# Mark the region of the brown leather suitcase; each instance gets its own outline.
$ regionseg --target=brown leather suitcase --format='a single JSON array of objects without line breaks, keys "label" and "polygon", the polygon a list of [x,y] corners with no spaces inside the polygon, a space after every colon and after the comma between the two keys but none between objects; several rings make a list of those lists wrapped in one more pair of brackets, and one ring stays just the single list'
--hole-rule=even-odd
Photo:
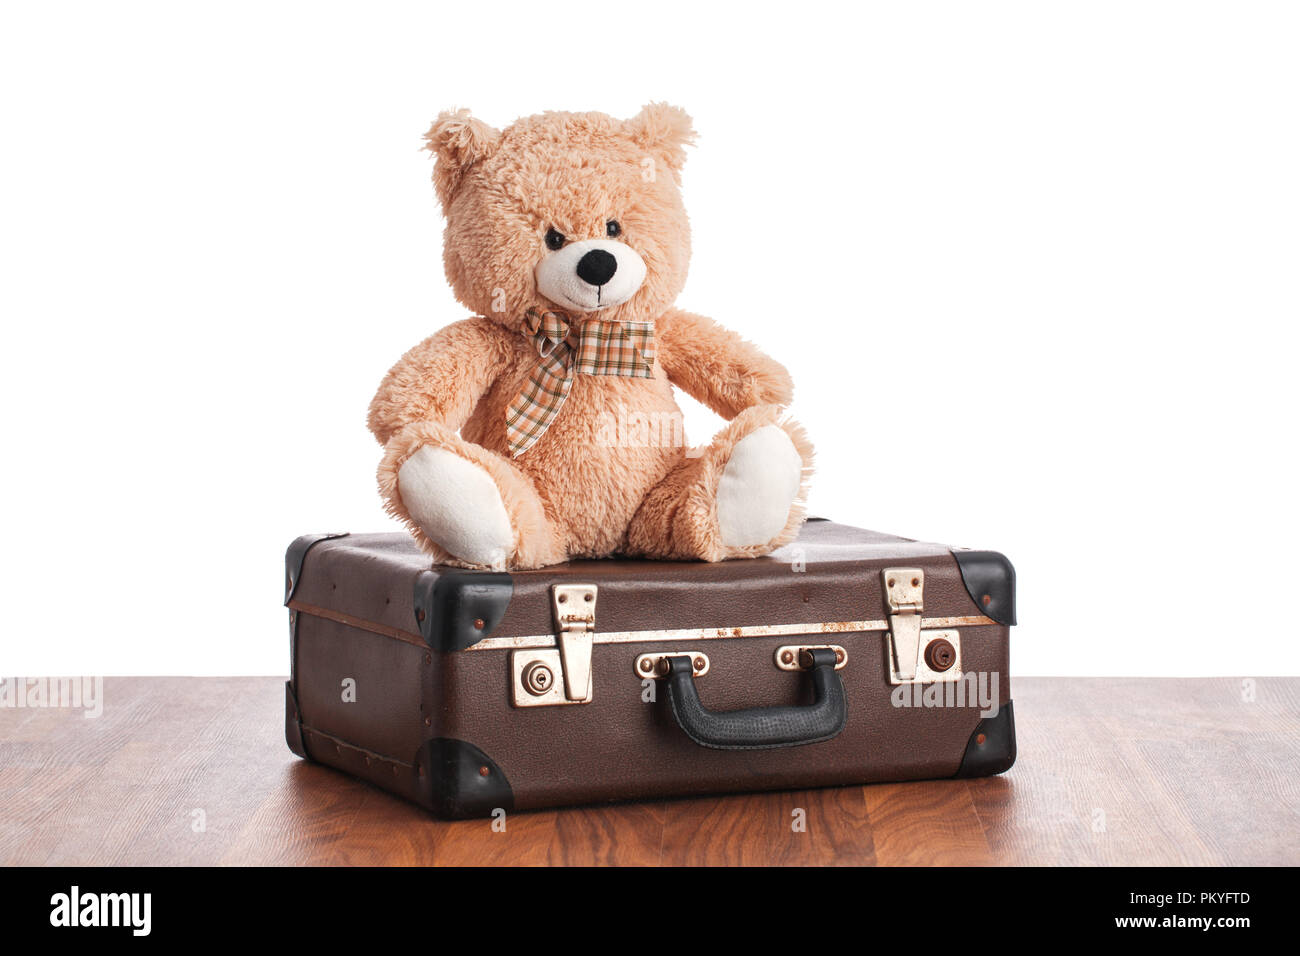
[{"label": "brown leather suitcase", "polygon": [[1014,568],[996,552],[953,549],[812,519],[795,542],[767,557],[710,564],[629,560],[579,561],[535,571],[496,574],[432,566],[406,533],[321,535],[300,537],[287,550],[287,605],[290,610],[292,670],[287,689],[286,738],[294,753],[360,777],[449,818],[602,801],[996,774],[1016,759],[1008,667],[1010,625],[1014,624]]}]

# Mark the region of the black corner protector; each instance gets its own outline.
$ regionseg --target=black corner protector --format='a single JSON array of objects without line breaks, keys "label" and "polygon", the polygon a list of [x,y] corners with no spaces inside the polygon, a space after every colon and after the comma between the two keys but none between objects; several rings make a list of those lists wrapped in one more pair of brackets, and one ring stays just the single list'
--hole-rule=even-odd
[{"label": "black corner protector", "polygon": [[1016,624],[1015,569],[1009,560],[999,552],[989,551],[958,550],[952,552],[958,564],[967,590],[981,612],[997,623],[1010,626]]},{"label": "black corner protector", "polygon": [[303,535],[294,540],[287,550],[285,558],[285,605],[289,603],[300,579],[302,567],[307,553],[310,549],[321,541],[344,537],[349,533],[324,533]]},{"label": "black corner protector", "polygon": [[302,733],[300,716],[295,694],[291,682],[287,680],[285,685],[286,697],[285,734],[286,742],[290,750],[299,757],[305,759],[311,759],[307,753]]},{"label": "black corner protector", "polygon": [[498,809],[509,812],[513,809],[513,792],[502,770],[476,746],[461,740],[449,738],[435,738],[424,743],[416,757],[417,769],[423,801],[438,817],[456,819],[491,816]]},{"label": "black corner protector", "polygon": [[414,607],[417,625],[427,644],[434,649],[450,652],[463,650],[488,637],[501,622],[513,594],[513,579],[509,573],[499,572],[446,570],[437,572],[422,572],[415,580]]},{"label": "black corner protector", "polygon": [[962,762],[955,777],[962,778],[989,776],[1003,773],[1013,765],[1017,755],[1012,701],[1000,706],[995,716],[982,719],[969,739]]}]

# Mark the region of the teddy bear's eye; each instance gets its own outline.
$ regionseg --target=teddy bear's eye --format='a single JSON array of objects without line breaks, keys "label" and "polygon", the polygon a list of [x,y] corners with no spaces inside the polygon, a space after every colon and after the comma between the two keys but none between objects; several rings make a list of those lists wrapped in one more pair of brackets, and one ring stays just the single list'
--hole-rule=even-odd
[{"label": "teddy bear's eye", "polygon": [[553,251],[558,250],[564,246],[567,238],[552,227],[546,233],[544,239],[547,248]]},{"label": "teddy bear's eye", "polygon": [[613,238],[619,236],[622,231],[621,226],[617,220],[609,220],[606,224],[606,228],[607,236]]}]

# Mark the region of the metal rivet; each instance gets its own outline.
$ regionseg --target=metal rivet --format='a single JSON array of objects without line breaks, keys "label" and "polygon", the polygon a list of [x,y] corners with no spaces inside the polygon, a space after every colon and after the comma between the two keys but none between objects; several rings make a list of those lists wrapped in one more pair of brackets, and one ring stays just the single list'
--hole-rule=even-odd
[{"label": "metal rivet", "polygon": [[985,594],[981,599],[984,606],[989,606],[992,600],[991,595]]},{"label": "metal rivet", "polygon": [[431,718],[429,717],[425,717],[424,720],[424,725],[427,726],[431,726]]},{"label": "metal rivet", "polygon": [[983,745],[986,741],[986,734],[981,733],[976,736],[976,741],[977,745]]},{"label": "metal rivet", "polygon": [[843,663],[844,659],[844,651],[841,649],[836,649],[835,654],[837,663]]},{"label": "metal rivet", "polygon": [[584,599],[586,602],[590,602],[594,600],[594,596],[589,592],[584,595]]},{"label": "metal rivet", "polygon": [[558,603],[567,603],[567,594],[562,593],[557,597]]},{"label": "metal rivet", "polygon": [[652,659],[646,658],[641,661],[640,669],[645,672],[651,672],[654,668],[654,663]]},{"label": "metal rivet", "polygon": [[425,619],[425,613],[423,609],[417,607],[415,614],[417,621],[423,622]]},{"label": "metal rivet", "polygon": [[487,777],[490,775],[490,771],[489,767],[485,766],[480,766],[479,771],[479,775],[482,777]]},{"label": "metal rivet", "polygon": [[696,657],[693,662],[694,668],[697,670],[703,670],[705,666],[705,661],[703,657]]},{"label": "metal rivet", "polygon": [[887,583],[888,587],[892,588],[893,587],[895,586],[895,582],[893,579],[889,579]]},{"label": "metal rivet", "polygon": [[782,653],[781,657],[782,663],[789,665],[794,662],[794,656],[793,651],[787,650]]},{"label": "metal rivet", "polygon": [[474,622],[474,628],[480,630],[484,629],[485,625],[485,621],[481,618],[477,618]]},{"label": "metal rivet", "polygon": [[911,582],[912,586],[915,587],[919,586],[920,583],[919,578],[913,578]]}]

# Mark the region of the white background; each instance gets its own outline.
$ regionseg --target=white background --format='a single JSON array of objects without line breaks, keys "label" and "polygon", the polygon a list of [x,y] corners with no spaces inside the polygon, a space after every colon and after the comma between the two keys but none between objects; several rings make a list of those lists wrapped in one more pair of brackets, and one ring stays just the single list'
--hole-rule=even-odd
[{"label": "white background", "polygon": [[[286,673],[287,616],[280,606],[283,547],[303,531],[387,528],[373,480],[379,450],[364,427],[365,408],[383,372],[410,345],[463,314],[441,275],[439,218],[420,137],[439,109],[465,105],[496,126],[540,109],[596,109],[627,117],[649,100],[669,100],[692,112],[701,137],[684,173],[696,249],[683,304],[744,332],[792,369],[798,413],[819,446],[812,512],[877,529],[1007,552],[1019,569],[1021,623],[1013,638],[1014,671],[1027,674],[1256,675],[1300,673],[1295,434],[1300,245],[1300,22],[1294,5],[1258,3],[663,3],[247,4],[219,3],[15,4],[0,7],[0,282],[4,479],[1,674]],[[702,441],[719,422],[692,403],[687,426]]]}]

